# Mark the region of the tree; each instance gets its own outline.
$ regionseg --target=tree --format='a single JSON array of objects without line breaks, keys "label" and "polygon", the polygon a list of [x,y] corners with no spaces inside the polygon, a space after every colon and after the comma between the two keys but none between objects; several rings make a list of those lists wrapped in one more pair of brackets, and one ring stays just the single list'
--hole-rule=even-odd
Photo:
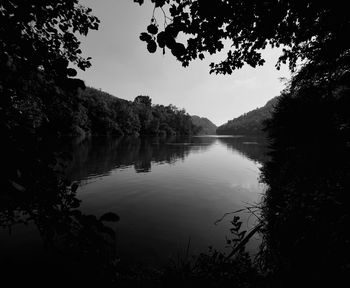
[{"label": "tree", "polygon": [[61,74],[65,73],[72,77],[75,73],[71,70],[66,71],[64,66],[68,65],[67,61],[75,63],[79,68],[84,69],[90,66],[89,59],[85,59],[81,56],[82,52],[79,48],[80,43],[76,36],[76,33],[86,36],[90,29],[98,29],[98,25],[99,21],[96,17],[91,15],[92,10],[78,4],[78,0],[53,0],[39,1],[31,0],[25,1],[17,0],[7,1],[9,0],[1,1],[0,8],[0,19],[1,23],[0,30],[0,43],[2,60],[7,56],[10,60],[25,63],[34,67],[43,69],[47,72],[53,70],[57,73]]},{"label": "tree", "polygon": [[150,108],[152,104],[152,101],[150,97],[148,96],[144,96],[140,95],[138,96],[134,99],[134,103],[136,104],[145,105],[143,106],[148,107]]},{"label": "tree", "polygon": [[350,99],[350,82],[344,83],[343,66],[336,62],[337,69],[329,76],[329,67],[323,67],[324,63],[312,63],[304,66],[291,80],[289,85],[278,99],[278,103],[267,123],[267,130],[270,139],[269,148],[270,160],[262,167],[262,179],[267,186],[262,205],[262,217],[265,221],[263,250],[265,265],[284,281],[290,275],[294,275],[290,286],[279,285],[285,287],[294,287],[302,283],[307,287],[327,287],[344,281],[349,273],[349,259],[346,255],[350,254],[350,240],[344,228],[349,226],[350,220],[348,209],[350,180],[350,115],[349,111]]},{"label": "tree", "polygon": [[2,143],[6,152],[3,161],[7,167],[6,172],[1,179],[4,184],[4,191],[21,190],[20,186],[12,183],[18,183],[22,185],[21,180],[27,176],[21,169],[23,160],[32,154],[31,148],[35,147],[35,141],[31,136],[36,136],[37,131],[47,125],[57,131],[66,123],[71,123],[74,119],[74,109],[76,92],[79,87],[84,87],[83,81],[73,78],[76,74],[75,70],[68,67],[69,63],[76,64],[81,70],[90,66],[89,60],[82,57],[77,34],[86,35],[89,30],[98,28],[99,19],[91,15],[91,9],[79,5],[77,0],[47,0],[43,1],[31,0],[1,0],[0,5],[0,133],[2,137]]},{"label": "tree", "polygon": [[[140,39],[148,43],[147,48],[153,54],[158,48],[169,48],[173,54],[185,67],[195,58],[204,59],[207,53],[214,54],[223,50],[225,45],[230,45],[227,54],[226,59],[219,63],[210,63],[210,72],[229,74],[235,69],[240,68],[245,64],[252,66],[263,65],[265,61],[261,56],[261,52],[268,44],[274,47],[283,46],[283,52],[277,64],[278,69],[281,63],[289,62],[290,69],[294,71],[298,59],[310,61],[326,61],[330,63],[349,51],[350,47],[348,41],[344,41],[350,33],[350,16],[343,3],[336,1],[311,1],[272,0],[268,1],[252,0],[225,1],[219,0],[208,1],[190,0],[181,1],[177,0],[151,0],[156,9],[163,11],[164,30],[159,31],[162,23],[158,23],[153,13],[150,24],[147,28],[147,32],[141,33]],[[145,0],[133,0],[141,5]],[[168,9],[170,16],[166,15]],[[180,33],[186,35],[180,37]],[[182,43],[180,39],[185,39]]]},{"label": "tree", "polygon": [[[35,103],[35,112],[44,119],[50,120],[49,112],[59,108],[51,109],[54,102],[63,103],[64,109],[74,106],[72,97],[78,87],[84,87],[83,81],[73,78],[77,73],[75,69],[68,67],[70,63],[84,70],[90,66],[89,58],[82,57],[77,34],[86,35],[89,30],[98,29],[99,20],[91,14],[91,9],[79,5],[77,0],[51,0],[41,1],[29,0],[25,1],[17,0],[5,0],[0,2],[0,90],[1,94],[0,105],[1,109],[0,116],[2,123],[6,123],[8,127],[23,126],[23,123],[18,123],[20,118],[31,119],[34,123],[45,122],[34,119],[25,112],[32,111],[29,103]],[[27,103],[30,106],[23,109],[23,103]]]}]

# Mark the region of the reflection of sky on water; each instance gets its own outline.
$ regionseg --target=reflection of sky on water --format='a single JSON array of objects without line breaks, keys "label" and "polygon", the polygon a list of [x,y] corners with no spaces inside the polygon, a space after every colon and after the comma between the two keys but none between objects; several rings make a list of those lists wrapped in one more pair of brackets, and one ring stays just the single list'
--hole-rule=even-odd
[{"label": "reflection of sky on water", "polygon": [[[227,212],[238,210],[246,205],[257,203],[264,188],[259,182],[259,161],[264,158],[260,153],[265,149],[260,145],[247,145],[242,142],[254,141],[240,137],[206,136],[202,137],[164,139],[156,138],[150,139],[130,138],[93,138],[80,141],[60,143],[54,141],[51,145],[44,146],[57,152],[57,155],[64,155],[57,161],[66,165],[65,175],[72,181],[80,182],[77,196],[82,202],[79,208],[85,214],[92,214],[98,217],[109,211],[117,213],[121,219],[117,224],[117,247],[121,254],[132,260],[159,263],[173,257],[191,241],[191,253],[205,252],[209,245],[224,249],[226,244],[225,237],[229,233],[231,217],[227,217],[217,225],[213,224]],[[9,251],[16,250],[21,254],[30,253],[39,255],[43,252],[42,243],[36,226],[15,225],[10,236],[4,229],[1,233],[5,236],[0,239],[5,243],[4,249]],[[254,218],[245,213],[240,213],[245,226],[249,228],[254,224]],[[247,246],[252,252],[259,241],[255,240]]]},{"label": "reflection of sky on water", "polygon": [[[71,146],[73,150],[73,158],[66,172],[73,180],[94,177],[101,175],[107,175],[111,170],[118,169],[122,170],[132,166],[134,167],[136,172],[145,173],[151,171],[153,165],[173,164],[180,160],[184,161],[190,153],[202,153],[209,149],[215,145],[224,145],[229,149],[238,152],[256,162],[262,162],[266,160],[266,145],[259,142],[255,142],[242,136],[235,136],[216,135],[212,136],[201,136],[184,139],[161,140],[152,138],[148,139],[131,138],[119,139],[93,138]],[[251,143],[258,143],[253,145]]]},{"label": "reflection of sky on water", "polygon": [[[212,136],[170,140],[138,139],[112,140],[96,139],[78,144],[71,163],[66,172],[75,180],[82,180],[83,184],[78,195],[82,200],[82,208],[88,213],[100,214],[106,211],[114,211],[120,215],[121,221],[118,225],[119,245],[125,253],[130,253],[139,260],[162,261],[175,252],[177,248],[186,246],[188,239],[191,238],[193,252],[205,251],[210,244],[219,247],[225,247],[225,236],[230,229],[229,218],[216,226],[212,224],[225,213],[242,208],[247,203],[256,203],[264,189],[263,185],[259,183],[259,165],[257,161],[263,158],[259,154],[263,149],[255,146],[243,144],[243,137],[221,137]],[[252,224],[252,219],[248,222],[249,215],[242,213],[242,218],[248,226]],[[253,249],[256,242],[248,246]]]}]

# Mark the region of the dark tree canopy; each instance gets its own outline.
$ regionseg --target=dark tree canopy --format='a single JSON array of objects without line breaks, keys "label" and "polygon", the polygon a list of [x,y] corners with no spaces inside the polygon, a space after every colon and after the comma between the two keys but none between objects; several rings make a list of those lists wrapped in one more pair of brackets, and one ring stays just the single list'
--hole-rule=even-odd
[{"label": "dark tree canopy", "polygon": [[[349,42],[344,40],[348,37],[350,30],[350,16],[344,2],[336,1],[312,1],[270,0],[271,1],[252,0],[248,1],[244,0],[229,1],[219,0],[206,1],[192,0],[151,0],[156,9],[163,11],[164,19],[156,19],[153,14],[150,25],[146,28],[148,32],[141,33],[140,39],[147,42],[147,49],[153,54],[158,48],[169,48],[173,54],[185,67],[193,60],[197,58],[204,59],[206,53],[213,54],[219,52],[223,49],[225,44],[231,45],[225,60],[219,63],[210,63],[210,72],[227,74],[231,74],[234,69],[241,68],[245,63],[255,67],[264,63],[260,52],[268,45],[275,47],[283,46],[283,52],[277,64],[277,68],[283,63],[288,63],[292,71],[296,66],[297,60],[317,61],[321,60],[331,62],[349,51]],[[185,33],[186,42],[181,43],[178,36]],[[133,0],[141,5],[145,0]]]},{"label": "dark tree canopy", "polygon": [[79,68],[84,69],[90,66],[88,59],[84,59],[81,55],[82,51],[79,48],[80,43],[76,34],[87,35],[90,29],[98,29],[98,25],[99,21],[96,17],[91,15],[92,10],[78,4],[78,0],[49,0],[41,1],[29,0],[25,1],[21,0],[3,0],[0,5],[0,43],[1,57],[10,57],[44,69],[49,70],[57,66],[55,61],[59,58],[75,63]]},{"label": "dark tree canopy", "polygon": [[67,103],[73,104],[77,88],[84,87],[83,81],[74,78],[78,72],[74,69],[69,67],[70,62],[83,70],[90,66],[89,58],[83,58],[78,35],[87,35],[89,31],[98,29],[99,20],[91,14],[91,9],[80,5],[78,0],[47,0],[43,1],[31,0],[1,0],[0,6],[0,118],[3,125],[0,129],[11,130],[16,127],[22,128],[26,126],[34,130],[44,122],[51,122],[51,127],[59,126],[65,122],[72,122],[71,116],[66,113]]}]

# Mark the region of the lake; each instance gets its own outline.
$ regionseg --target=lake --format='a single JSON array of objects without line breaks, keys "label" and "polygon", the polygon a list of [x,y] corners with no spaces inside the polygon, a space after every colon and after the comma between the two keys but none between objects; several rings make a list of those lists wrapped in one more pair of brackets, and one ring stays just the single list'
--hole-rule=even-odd
[{"label": "lake", "polygon": [[[116,225],[118,246],[120,253],[135,261],[160,262],[176,257],[184,251],[189,244],[191,253],[205,252],[210,245],[221,249],[226,245],[225,236],[229,234],[231,216],[218,224],[213,223],[227,213],[258,202],[265,187],[259,181],[259,169],[266,156],[266,148],[260,140],[242,137],[224,136],[202,136],[198,137],[163,139],[156,138],[140,139],[136,138],[120,139],[95,138],[72,145],[73,158],[66,172],[71,181],[79,181],[78,198],[82,200],[81,208],[84,212],[99,215],[107,211],[116,212],[120,217],[120,222]],[[255,218],[246,213],[240,213],[248,229],[254,224]],[[253,240],[248,247],[252,252],[256,247],[257,242]]]},{"label": "lake", "polygon": [[[262,139],[233,136],[197,136],[199,137],[147,138],[129,138],[93,137],[86,139],[66,142],[53,141],[52,146],[63,155],[69,155],[63,162],[65,176],[72,182],[78,182],[77,198],[81,200],[79,209],[84,213],[99,216],[110,211],[119,215],[120,221],[112,225],[117,234],[117,249],[119,256],[135,263],[165,263],[171,259],[184,256],[189,246],[189,254],[207,252],[209,246],[220,249],[226,249],[226,236],[230,235],[230,225],[233,215],[228,216],[216,225],[214,223],[226,213],[230,212],[258,203],[265,188],[259,181],[259,169],[266,158],[266,146]],[[45,250],[38,228],[32,225],[19,225],[6,229],[2,228],[0,233],[1,243],[1,255],[11,259],[17,256],[21,259],[26,255],[38,255]],[[243,222],[242,229],[251,229],[257,219],[245,212],[239,214]],[[254,238],[248,245],[249,252],[255,254],[260,239]],[[51,144],[47,144],[47,149],[51,149]]]}]

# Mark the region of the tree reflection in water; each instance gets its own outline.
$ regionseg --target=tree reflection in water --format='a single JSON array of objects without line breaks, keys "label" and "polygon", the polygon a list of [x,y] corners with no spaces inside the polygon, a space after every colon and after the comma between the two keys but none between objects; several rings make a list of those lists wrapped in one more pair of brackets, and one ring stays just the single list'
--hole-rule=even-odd
[{"label": "tree reflection in water", "polygon": [[266,138],[262,136],[256,136],[258,137],[250,136],[243,136],[239,137],[223,137],[218,138],[220,142],[225,143],[227,146],[229,148],[237,151],[255,162],[264,163],[269,159],[268,152],[268,142]]},{"label": "tree reflection in water", "polygon": [[[2,282],[14,285],[25,284],[45,285],[64,284],[68,283],[72,284],[93,283],[111,283],[115,275],[116,258],[115,231],[107,222],[115,222],[119,220],[117,215],[113,213],[107,213],[98,218],[93,215],[85,215],[79,210],[80,202],[75,195],[79,184],[74,182],[71,186],[60,174],[60,157],[51,153],[46,153],[44,143],[30,138],[23,139],[22,143],[12,142],[9,136],[5,152],[6,171],[1,175],[3,186],[0,196],[0,213],[1,239],[2,237],[0,268],[3,275]],[[39,231],[41,240],[36,239],[43,244],[24,247],[27,240],[33,238],[33,231]],[[18,234],[23,238],[18,240]],[[30,235],[25,233],[30,230]]]},{"label": "tree reflection in water", "polygon": [[213,139],[209,142],[203,143],[204,139],[188,138],[178,138],[174,137],[166,138],[157,137],[149,138],[127,137],[122,138],[106,137],[92,137],[82,141],[65,143],[63,151],[71,151],[72,159],[68,162],[65,170],[66,176],[71,178],[72,181],[82,179],[96,175],[107,175],[113,170],[117,168],[121,169],[133,166],[137,173],[151,172],[152,165],[165,163],[172,164],[179,160],[183,160],[191,153],[207,149],[217,140]]},{"label": "tree reflection in water", "polygon": [[[6,163],[9,163],[7,173],[2,175],[7,186],[1,193],[0,215],[1,235],[6,235],[3,247],[11,247],[12,251],[2,248],[1,269],[10,281],[30,283],[50,283],[53,279],[62,284],[69,280],[75,285],[97,283],[108,287],[118,276],[117,272],[124,268],[119,265],[115,237],[115,225],[106,221],[118,221],[116,214],[108,213],[100,217],[93,215],[86,215],[80,211],[80,202],[77,197],[80,180],[99,175],[106,175],[116,168],[134,167],[137,173],[152,172],[152,166],[165,163],[170,164],[186,159],[190,153],[202,152],[219,142],[224,144],[229,148],[238,151],[254,161],[260,162],[264,161],[263,153],[265,149],[261,139],[210,137],[176,138],[117,138],[93,137],[88,139],[60,140],[54,139],[42,141],[26,139],[22,145],[14,146],[8,143]],[[39,231],[40,237],[37,242],[42,243],[42,248],[36,249],[36,245],[28,245],[27,250],[23,253],[25,241],[18,239],[18,233],[32,238],[33,230]],[[13,241],[17,244],[10,245],[8,241]],[[25,227],[29,227],[30,232],[26,232]],[[9,236],[8,230],[15,235]]]}]

